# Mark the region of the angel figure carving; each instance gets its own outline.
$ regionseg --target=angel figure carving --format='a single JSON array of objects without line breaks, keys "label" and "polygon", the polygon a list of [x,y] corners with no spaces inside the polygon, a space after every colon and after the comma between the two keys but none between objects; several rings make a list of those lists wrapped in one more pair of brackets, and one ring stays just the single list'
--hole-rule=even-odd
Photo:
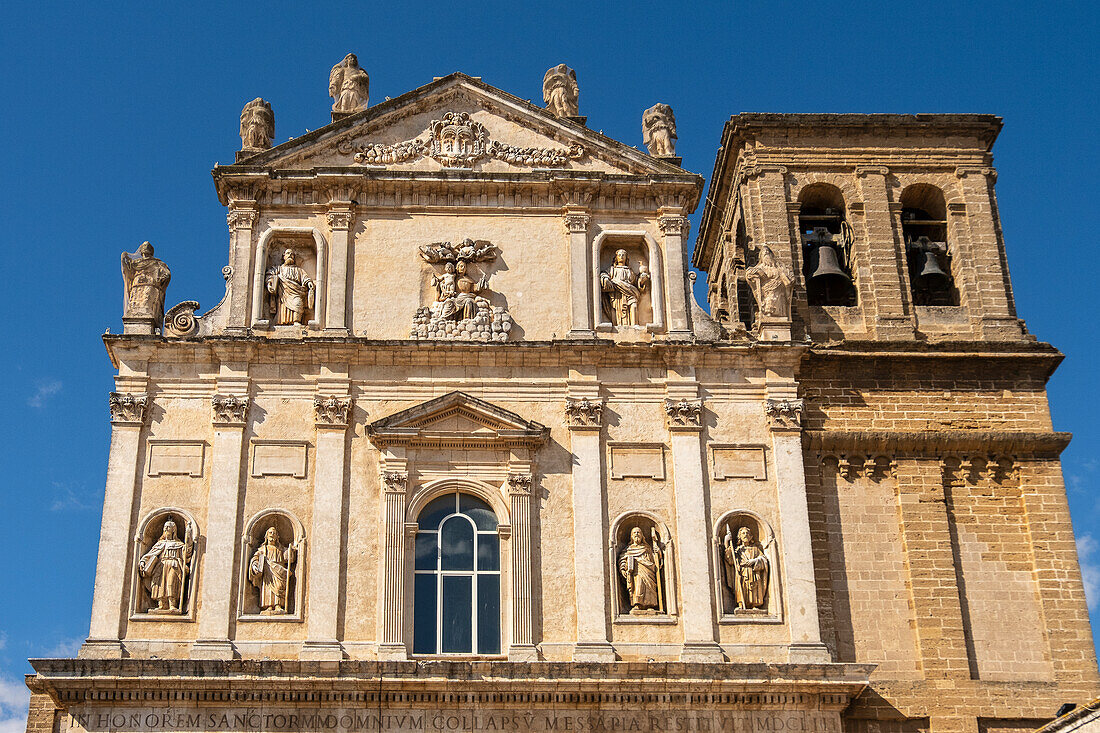
[{"label": "angel figure carving", "polygon": [[265,150],[271,147],[274,136],[274,117],[270,103],[258,97],[244,106],[241,115],[240,134],[243,150]]},{"label": "angel figure carving", "polygon": [[642,117],[643,139],[650,155],[655,156],[675,156],[675,147],[677,138],[675,118],[670,105],[659,103],[644,111]]},{"label": "angel figure carving", "polygon": [[663,552],[655,529],[651,531],[651,541],[647,543],[642,528],[635,525],[631,530],[629,543],[620,553],[618,559],[618,569],[626,587],[631,615],[650,615],[664,612],[663,589],[661,579],[663,564]]},{"label": "angel figure carving", "polygon": [[290,611],[289,590],[293,574],[292,570],[297,553],[296,544],[281,545],[277,529],[273,526],[267,529],[262,543],[253,555],[249,563],[248,571],[249,581],[259,590],[259,603],[262,615],[283,615]]},{"label": "angel figure carving", "polygon": [[758,264],[748,269],[745,274],[746,280],[749,284],[763,317],[789,319],[790,315],[794,278],[793,270],[785,264],[777,261],[770,247],[762,245]]},{"label": "angel figure carving", "polygon": [[641,294],[647,289],[650,281],[650,275],[647,265],[639,265],[637,273],[630,267],[628,253],[622,248],[615,252],[613,264],[605,271],[600,273],[600,284],[603,294],[602,303],[605,316],[616,326],[639,326],[637,312]]},{"label": "angel figure carving", "polygon": [[355,54],[349,53],[343,60],[331,69],[329,83],[329,94],[334,100],[332,111],[338,113],[351,113],[366,109],[369,97],[369,76],[359,65]]},{"label": "angel figure carving", "polygon": [[155,328],[159,328],[163,321],[165,294],[171,278],[171,271],[164,262],[154,256],[154,247],[147,241],[141,244],[134,254],[122,252],[121,265],[124,282],[124,318],[152,319]]},{"label": "angel figure carving", "polygon": [[268,270],[265,278],[275,325],[303,324],[307,322],[308,311],[313,309],[315,302],[315,285],[304,269],[297,265],[294,250],[287,248],[283,254],[282,263]]},{"label": "angel figure carving", "polygon": [[722,542],[724,563],[726,567],[726,583],[733,592],[738,608],[749,610],[754,609],[766,609],[767,605],[770,564],[765,552],[771,540],[764,547],[757,541],[750,526],[742,526],[737,530],[736,543],[728,525]]},{"label": "angel figure carving", "polygon": [[160,539],[150,547],[139,560],[139,571],[143,585],[155,606],[148,609],[148,613],[178,615],[184,612],[193,553],[195,529],[192,524],[188,523],[184,540],[178,539],[176,523],[172,518],[164,522]]},{"label": "angel figure carving", "polygon": [[553,115],[560,117],[573,117],[579,115],[579,88],[577,83],[575,71],[564,64],[560,64],[546,71],[543,83],[543,96],[546,107]]}]

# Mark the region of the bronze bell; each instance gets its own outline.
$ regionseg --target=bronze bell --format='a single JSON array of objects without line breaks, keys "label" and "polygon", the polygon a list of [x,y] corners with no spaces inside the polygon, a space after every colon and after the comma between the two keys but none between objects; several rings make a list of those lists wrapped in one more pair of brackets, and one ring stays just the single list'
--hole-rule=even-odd
[{"label": "bronze bell", "polygon": [[918,278],[923,286],[931,290],[941,290],[950,286],[951,278],[942,268],[936,253],[928,250],[919,250],[917,254]]},{"label": "bronze bell", "polygon": [[811,273],[809,278],[811,281],[825,283],[829,281],[843,281],[843,283],[850,283],[852,278],[840,267],[838,257],[835,247],[830,244],[822,244],[811,249],[809,253],[809,269]]}]

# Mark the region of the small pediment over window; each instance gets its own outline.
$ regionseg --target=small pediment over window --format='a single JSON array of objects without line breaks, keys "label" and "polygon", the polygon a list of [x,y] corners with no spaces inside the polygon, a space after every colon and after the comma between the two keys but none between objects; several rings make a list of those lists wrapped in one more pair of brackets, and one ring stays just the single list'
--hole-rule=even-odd
[{"label": "small pediment over window", "polygon": [[395,445],[454,447],[537,447],[548,439],[548,428],[488,402],[456,391],[378,420],[367,426],[367,433],[373,443],[379,447]]}]

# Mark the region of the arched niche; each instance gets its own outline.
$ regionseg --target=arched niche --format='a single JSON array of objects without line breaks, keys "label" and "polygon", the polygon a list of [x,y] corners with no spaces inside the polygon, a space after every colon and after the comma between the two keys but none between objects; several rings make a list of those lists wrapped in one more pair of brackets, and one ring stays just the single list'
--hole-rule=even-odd
[{"label": "arched niche", "polygon": [[[239,582],[238,619],[242,621],[301,621],[304,600],[306,539],[302,523],[292,512],[279,508],[272,508],[257,513],[247,524],[242,538],[241,567]],[[270,603],[273,593],[273,573],[282,576],[285,571],[286,580],[281,593],[274,591],[274,596],[281,596],[282,603],[277,603],[276,608],[264,607],[266,599]],[[277,534],[278,552],[266,551],[261,559],[256,557],[265,544],[267,532],[273,527]],[[278,556],[279,569],[263,568],[264,564],[272,560],[272,555]]]},{"label": "arched niche", "polygon": [[948,229],[947,203],[945,194],[939,187],[929,183],[913,183],[901,192],[901,225],[912,297],[915,305],[959,306],[959,294],[953,274],[953,249]]},{"label": "arched niche", "polygon": [[[721,623],[779,623],[782,619],[782,591],[780,583],[779,556],[775,535],[770,525],[760,515],[748,510],[736,510],[725,513],[715,525],[715,566],[717,570],[717,600]],[[738,579],[732,555],[739,542],[738,536],[742,528],[748,528],[762,552],[767,565],[765,603],[756,606],[750,599],[744,599],[745,593],[739,593],[736,584]]]},{"label": "arched niche", "polygon": [[[140,524],[134,539],[131,598],[131,620],[190,621],[194,619],[199,567],[200,537],[197,523],[189,512],[175,507],[165,507],[151,511]],[[174,539],[165,536],[169,521],[175,526]]]},{"label": "arched niche", "polygon": [[320,329],[325,321],[328,249],[326,240],[319,229],[311,227],[284,227],[270,228],[261,235],[257,248],[252,287],[252,327],[263,329],[270,328],[273,322],[265,283],[267,270],[281,262],[282,252],[287,248],[292,248],[301,259],[298,263],[315,282],[315,302],[307,324],[309,329]]},{"label": "arched niche", "polygon": [[823,182],[815,182],[804,187],[798,194],[799,211],[798,217],[803,265],[802,269],[809,305],[852,306],[857,305],[857,291],[854,280],[856,269],[852,260],[852,231],[847,218],[847,210],[843,193],[836,185]]},{"label": "arched niche", "polygon": [[[615,623],[674,623],[678,608],[675,577],[675,556],[673,539],[667,525],[654,514],[644,511],[631,511],[621,515],[612,522],[609,547],[609,573],[611,588],[613,619]],[[632,600],[625,575],[631,575],[631,565],[638,563],[652,563],[655,556],[660,558],[657,580],[655,609],[632,609]],[[632,542],[631,535],[636,528],[640,530],[648,553],[630,550]]]},{"label": "arched niche", "polygon": [[616,327],[604,311],[605,294],[601,282],[601,273],[607,272],[616,252],[621,249],[626,251],[632,269],[637,276],[643,264],[647,269],[651,280],[639,299],[637,320],[640,327],[657,332],[664,332],[666,322],[664,300],[665,289],[663,259],[660,248],[655,238],[643,230],[603,230],[593,239],[591,255],[594,270],[591,277],[594,326],[597,330],[614,330]]}]

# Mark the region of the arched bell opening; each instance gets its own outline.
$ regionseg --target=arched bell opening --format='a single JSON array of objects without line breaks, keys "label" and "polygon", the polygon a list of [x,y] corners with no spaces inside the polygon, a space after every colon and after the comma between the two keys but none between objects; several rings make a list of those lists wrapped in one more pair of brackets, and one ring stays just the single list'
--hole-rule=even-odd
[{"label": "arched bell opening", "polygon": [[816,183],[804,188],[799,197],[799,226],[803,249],[803,272],[809,305],[826,306],[853,306],[857,304],[857,292],[853,274],[851,229],[846,220],[846,209],[842,193],[837,187],[823,183]]},{"label": "arched bell opening", "polygon": [[901,195],[901,221],[911,290],[914,304],[926,306],[959,306],[959,295],[952,272],[952,253],[948,238],[946,198],[939,188],[929,184],[915,184],[906,188]]}]

